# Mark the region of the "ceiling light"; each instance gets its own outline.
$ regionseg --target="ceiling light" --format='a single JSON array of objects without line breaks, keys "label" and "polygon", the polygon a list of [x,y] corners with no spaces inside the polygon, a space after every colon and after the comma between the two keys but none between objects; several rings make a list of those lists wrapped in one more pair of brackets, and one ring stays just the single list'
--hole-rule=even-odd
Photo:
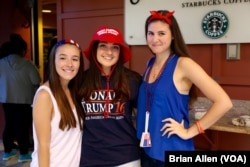
[{"label": "ceiling light", "polygon": [[49,10],[42,10],[43,13],[51,13],[53,11]]}]

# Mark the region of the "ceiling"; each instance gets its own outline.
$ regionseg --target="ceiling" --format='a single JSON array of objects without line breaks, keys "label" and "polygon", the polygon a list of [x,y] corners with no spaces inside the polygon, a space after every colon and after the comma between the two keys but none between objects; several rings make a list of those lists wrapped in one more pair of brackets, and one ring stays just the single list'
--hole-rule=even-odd
[{"label": "ceiling", "polygon": [[42,9],[44,10],[47,9],[45,10],[50,10],[53,12],[51,13],[56,13],[56,1],[58,0],[42,0]]},{"label": "ceiling", "polygon": [[56,4],[57,0],[42,0],[42,4],[45,4],[43,5],[48,4]]}]

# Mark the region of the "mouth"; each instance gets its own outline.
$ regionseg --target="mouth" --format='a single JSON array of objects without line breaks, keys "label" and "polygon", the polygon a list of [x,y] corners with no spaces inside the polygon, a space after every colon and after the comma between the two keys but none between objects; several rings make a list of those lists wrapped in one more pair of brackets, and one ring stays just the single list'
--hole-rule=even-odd
[{"label": "mouth", "polygon": [[152,47],[158,47],[162,45],[159,44],[152,44]]},{"label": "mouth", "polygon": [[110,56],[104,56],[102,57],[106,60],[112,60],[114,58]]},{"label": "mouth", "polygon": [[69,73],[73,73],[75,71],[72,69],[63,69],[64,72]]}]

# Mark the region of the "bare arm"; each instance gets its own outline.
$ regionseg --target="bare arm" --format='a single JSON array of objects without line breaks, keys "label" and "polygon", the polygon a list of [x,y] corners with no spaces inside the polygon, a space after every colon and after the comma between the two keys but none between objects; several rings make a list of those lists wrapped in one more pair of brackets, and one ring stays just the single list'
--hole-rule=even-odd
[{"label": "bare arm", "polygon": [[50,96],[48,92],[44,90],[41,90],[37,95],[35,101],[34,100],[33,115],[34,125],[38,140],[38,156],[39,166],[44,167],[49,167],[50,165],[50,137],[51,129],[50,124],[53,111],[53,107],[52,102]]},{"label": "bare arm", "polygon": [[[176,86],[180,93],[184,92],[188,92],[192,84],[196,85],[197,88],[209,99],[213,102],[212,106],[209,109],[205,115],[200,119],[200,123],[201,127],[205,130],[211,126],[217,121],[232,107],[232,103],[229,97],[219,84],[214,81],[196,62],[189,58],[180,58],[177,67],[177,71],[175,74],[174,78]],[[195,124],[188,129],[184,129],[183,123],[179,123],[172,119],[173,118],[169,118],[164,120],[164,122],[169,122],[171,123],[166,123],[162,129],[164,132],[164,136],[167,132],[169,136],[175,134],[179,135],[182,139],[188,139],[193,137],[199,133],[199,132]]]}]

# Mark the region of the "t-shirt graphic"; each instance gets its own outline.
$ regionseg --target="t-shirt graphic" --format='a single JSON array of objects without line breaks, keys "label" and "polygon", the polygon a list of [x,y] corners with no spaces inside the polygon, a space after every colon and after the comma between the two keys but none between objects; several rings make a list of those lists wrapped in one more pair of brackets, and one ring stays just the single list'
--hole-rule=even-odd
[{"label": "t-shirt graphic", "polygon": [[115,97],[115,92],[112,90],[107,91],[106,89],[104,90],[97,90],[93,92],[92,93],[89,99],[85,101],[83,98],[82,102],[82,106],[85,112],[86,116],[85,120],[101,119],[105,119],[104,116],[104,112],[107,111],[108,113],[108,117],[106,118],[115,119],[123,119],[124,117],[125,112],[124,109],[125,102],[117,101],[114,102],[113,100]]}]

